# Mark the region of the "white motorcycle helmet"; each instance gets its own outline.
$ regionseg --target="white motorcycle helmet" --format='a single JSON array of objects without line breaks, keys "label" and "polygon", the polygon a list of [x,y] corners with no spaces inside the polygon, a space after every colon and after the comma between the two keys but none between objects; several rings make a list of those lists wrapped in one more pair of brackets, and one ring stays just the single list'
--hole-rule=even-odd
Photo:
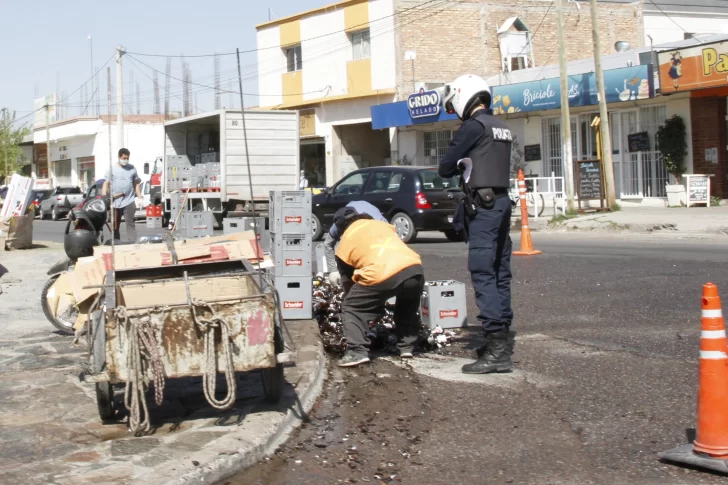
[{"label": "white motorcycle helmet", "polygon": [[477,75],[467,74],[459,77],[454,81],[445,86],[444,105],[445,110],[451,114],[455,113],[462,120],[468,119],[471,109],[477,104],[481,103],[485,104],[486,108],[490,108],[491,96],[491,91],[486,81]]}]

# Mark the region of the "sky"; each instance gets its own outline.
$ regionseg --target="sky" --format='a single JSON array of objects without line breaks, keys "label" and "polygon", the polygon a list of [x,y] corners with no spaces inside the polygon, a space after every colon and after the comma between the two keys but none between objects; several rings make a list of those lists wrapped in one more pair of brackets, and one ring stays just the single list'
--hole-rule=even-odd
[{"label": "sky", "polygon": [[[101,68],[114,54],[116,45],[122,45],[131,55],[124,58],[124,99],[136,114],[136,86],[138,82],[141,114],[154,113],[153,67],[162,73],[158,74],[162,111],[164,107],[164,84],[166,57],[147,57],[132,53],[172,55],[197,55],[252,50],[256,48],[255,25],[269,20],[269,8],[273,20],[331,3],[333,0],[281,0],[255,1],[207,0],[203,1],[179,0],[137,0],[114,2],[95,0],[16,2],[1,0],[0,55],[0,107],[16,111],[16,118],[28,115],[34,108],[34,99],[55,92],[59,75],[61,91],[68,95],[68,115],[75,116],[87,109],[93,113],[93,104],[87,108],[89,95],[82,97],[83,90],[70,95],[92,77],[90,44],[93,48],[94,70]],[[241,55],[243,85],[246,106],[264,105],[265,101],[257,97],[257,54],[252,52]],[[214,57],[200,58],[186,58],[192,73],[192,82],[214,87]],[[221,88],[238,90],[236,55],[220,56]],[[196,95],[198,111],[206,111],[214,109],[214,90],[193,85],[193,102]],[[182,82],[171,79],[170,111],[180,111],[182,107]],[[105,66],[97,76],[102,114],[107,112],[107,78]],[[182,79],[181,58],[173,57],[171,77]],[[232,101],[239,108],[239,95],[221,94],[222,105],[228,107]],[[116,83],[115,64],[113,60],[107,65],[111,67],[112,83]]]}]

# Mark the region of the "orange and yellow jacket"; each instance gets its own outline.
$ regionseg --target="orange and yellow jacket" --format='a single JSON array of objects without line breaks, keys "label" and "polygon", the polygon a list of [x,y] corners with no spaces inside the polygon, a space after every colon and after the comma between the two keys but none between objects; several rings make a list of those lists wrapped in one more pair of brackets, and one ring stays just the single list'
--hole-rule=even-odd
[{"label": "orange and yellow jacket", "polygon": [[366,286],[377,285],[408,268],[422,265],[420,256],[400,240],[393,226],[383,221],[364,219],[352,223],[342,237],[336,252],[336,257],[343,263],[353,269],[353,282]]}]

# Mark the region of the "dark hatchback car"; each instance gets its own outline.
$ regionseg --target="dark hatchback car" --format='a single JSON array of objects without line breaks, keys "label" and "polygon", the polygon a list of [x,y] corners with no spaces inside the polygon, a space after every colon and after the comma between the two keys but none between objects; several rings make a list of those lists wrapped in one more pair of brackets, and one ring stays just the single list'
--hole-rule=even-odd
[{"label": "dark hatchback car", "polygon": [[34,213],[35,217],[40,216],[40,207],[41,203],[50,196],[52,190],[47,190],[33,189],[31,197],[31,203],[34,208]]},{"label": "dark hatchback car", "polygon": [[387,166],[362,169],[350,173],[333,186],[312,197],[313,238],[318,241],[332,225],[335,212],[352,201],[361,200],[366,201],[377,207],[396,229],[399,236],[405,242],[414,242],[419,231],[442,231],[452,242],[461,240],[458,235],[452,228],[452,221],[455,210],[459,202],[464,195],[459,187],[459,176],[448,178],[438,177],[437,168],[407,166]]}]

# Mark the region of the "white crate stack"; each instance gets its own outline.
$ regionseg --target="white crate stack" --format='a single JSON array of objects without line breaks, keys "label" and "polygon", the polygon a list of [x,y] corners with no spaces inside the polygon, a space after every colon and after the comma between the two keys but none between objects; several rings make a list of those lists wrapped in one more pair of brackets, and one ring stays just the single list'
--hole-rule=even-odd
[{"label": "white crate stack", "polygon": [[279,295],[283,318],[290,319],[312,319],[312,228],[311,224],[312,204],[310,191],[271,191],[269,205],[270,251],[275,266],[273,272],[274,283]]}]

